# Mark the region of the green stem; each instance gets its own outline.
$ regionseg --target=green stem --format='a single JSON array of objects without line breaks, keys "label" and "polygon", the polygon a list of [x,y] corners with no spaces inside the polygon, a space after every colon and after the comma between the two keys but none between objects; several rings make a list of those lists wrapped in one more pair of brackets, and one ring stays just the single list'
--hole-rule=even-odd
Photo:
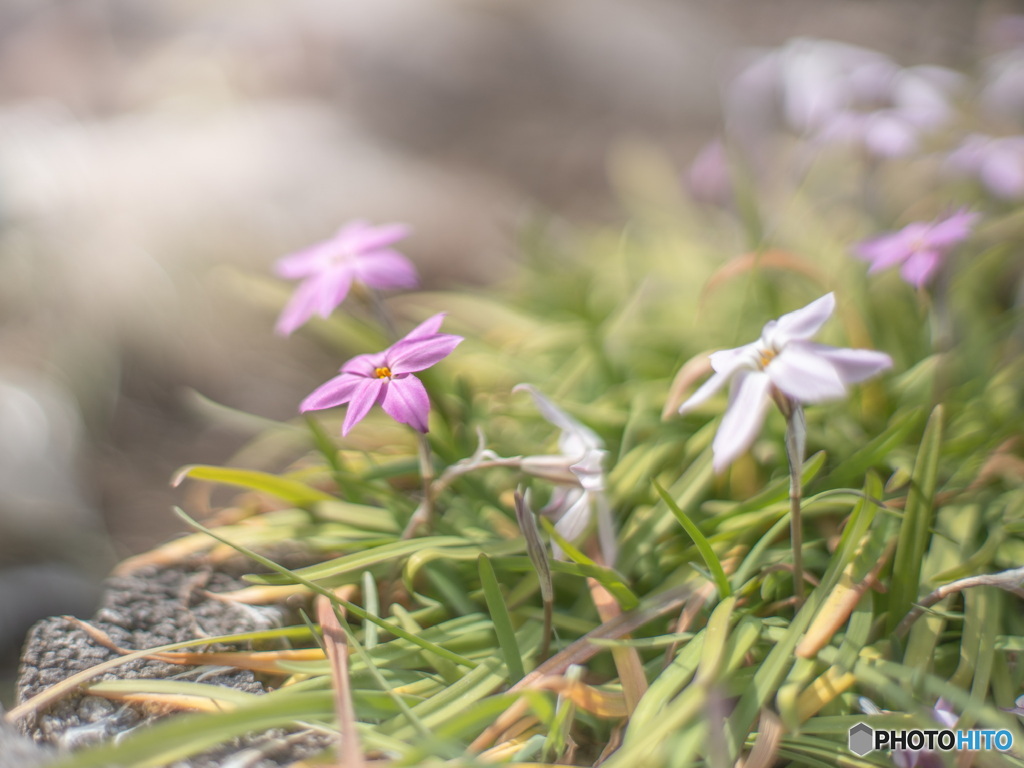
[{"label": "green stem", "polygon": [[423,492],[423,499],[411,517],[402,535],[403,539],[412,538],[421,526],[425,528],[428,534],[433,525],[435,492],[434,483],[434,472],[431,448],[426,434],[418,433],[418,451]]},{"label": "green stem", "polygon": [[801,506],[802,496],[802,468],[805,454],[806,434],[806,423],[802,406],[795,401],[780,394],[776,399],[787,421],[786,448],[789,463],[790,483],[790,510],[791,544],[793,552],[794,593],[798,601],[803,602],[805,595],[803,559],[802,549],[803,539]]}]

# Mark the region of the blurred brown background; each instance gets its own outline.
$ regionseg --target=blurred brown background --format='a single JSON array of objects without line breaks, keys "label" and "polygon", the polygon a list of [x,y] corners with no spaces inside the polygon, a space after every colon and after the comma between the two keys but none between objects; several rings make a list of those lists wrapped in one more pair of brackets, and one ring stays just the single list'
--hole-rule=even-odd
[{"label": "blurred brown background", "polygon": [[188,391],[267,418],[288,419],[300,399],[337,367],[300,335],[287,341],[271,335],[278,299],[228,277],[222,264],[263,276],[276,257],[327,236],[348,218],[411,222],[416,232],[405,248],[431,285],[487,282],[511,269],[516,228],[537,212],[574,219],[613,219],[618,213],[607,171],[608,154],[626,144],[656,146],[683,173],[692,156],[717,126],[719,89],[741,48],[779,44],[797,35],[822,36],[882,49],[904,63],[968,65],[986,20],[1018,6],[969,0],[324,0],[1,0],[0,5],[0,653],[12,656],[29,621],[55,612],[89,613],[99,580],[116,560],[165,540],[181,529],[169,508],[180,496],[167,485],[173,469],[190,462],[223,463],[247,436],[206,419]]}]

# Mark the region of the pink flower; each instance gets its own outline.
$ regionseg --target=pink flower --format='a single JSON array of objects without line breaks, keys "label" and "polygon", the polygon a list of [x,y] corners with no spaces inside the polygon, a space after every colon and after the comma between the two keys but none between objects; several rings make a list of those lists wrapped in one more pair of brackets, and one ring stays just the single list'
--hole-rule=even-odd
[{"label": "pink flower", "polygon": [[865,241],[856,246],[854,251],[857,256],[871,263],[870,273],[900,265],[900,273],[904,280],[915,287],[920,288],[930,280],[950,250],[968,237],[973,226],[980,216],[976,213],[961,210],[945,219],[927,223],[921,222],[913,223],[897,232],[887,234]]},{"label": "pink flower", "polygon": [[847,385],[862,381],[892,366],[889,355],[877,351],[835,348],[809,341],[833,313],[835,306],[834,294],[830,293],[800,309],[765,324],[759,341],[737,348],[715,352],[709,356],[714,373],[679,409],[679,413],[686,413],[708,400],[727,383],[731,384],[729,404],[712,446],[714,471],[721,472],[752,444],[764,421],[768,407],[776,393],[799,403],[817,403],[841,398],[847,394]]},{"label": "pink flower", "polygon": [[994,137],[976,133],[968,136],[946,159],[946,167],[956,175],[975,177],[987,191],[996,197],[1005,200],[1018,200],[1024,193],[1024,136]]},{"label": "pink flower", "polygon": [[342,434],[347,435],[354,425],[364,418],[373,405],[378,404],[394,419],[424,433],[428,432],[429,400],[422,382],[411,374],[432,366],[450,354],[464,338],[456,335],[437,333],[446,314],[440,313],[422,323],[402,339],[381,353],[359,355],[342,366],[341,373],[315,390],[300,405],[300,412],[325,409],[348,403],[348,408],[342,427]]},{"label": "pink flower", "polygon": [[279,334],[288,335],[316,314],[326,318],[347,296],[353,282],[358,282],[375,289],[413,288],[418,285],[417,273],[411,262],[403,255],[389,247],[409,234],[409,228],[401,224],[392,224],[375,227],[363,221],[354,221],[342,227],[332,238],[280,259],[274,267],[279,277],[302,280],[280,317],[275,328]]}]

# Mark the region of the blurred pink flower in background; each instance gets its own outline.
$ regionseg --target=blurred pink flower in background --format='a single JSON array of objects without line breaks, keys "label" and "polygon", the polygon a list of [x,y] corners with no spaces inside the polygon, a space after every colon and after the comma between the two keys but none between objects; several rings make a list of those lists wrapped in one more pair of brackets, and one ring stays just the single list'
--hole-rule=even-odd
[{"label": "blurred pink flower in background", "polygon": [[275,264],[275,272],[279,277],[302,280],[280,317],[275,328],[279,334],[288,335],[316,314],[325,318],[345,300],[353,283],[357,282],[374,289],[415,288],[418,284],[417,272],[410,260],[390,246],[409,235],[409,228],[402,224],[391,224],[375,227],[363,221],[354,221],[340,228],[334,237],[282,258]]},{"label": "blurred pink flower in background", "polygon": [[709,356],[715,374],[678,408],[681,414],[691,411],[705,402],[728,383],[731,387],[728,407],[712,445],[714,470],[719,473],[750,447],[762,425],[768,408],[776,392],[799,403],[818,403],[846,396],[848,385],[860,382],[891,367],[893,361],[886,353],[870,350],[837,348],[809,342],[835,310],[835,294],[829,293],[806,306],[767,323],[758,341],[737,348],[715,352]]},{"label": "blurred pink flower in background", "polygon": [[315,390],[300,405],[300,412],[325,409],[348,403],[348,407],[341,433],[345,436],[377,403],[397,422],[406,424],[423,433],[427,433],[430,402],[422,381],[410,374],[429,368],[451,353],[464,337],[438,332],[446,313],[439,313],[420,324],[402,339],[383,352],[359,355],[343,365],[340,374]]},{"label": "blurred pink flower in background", "polygon": [[711,205],[724,206],[733,200],[733,187],[730,172],[728,154],[722,139],[716,138],[705,144],[694,158],[686,175],[685,182],[694,200]]},{"label": "blurred pink flower in background", "polygon": [[920,134],[944,125],[953,114],[952,98],[961,87],[965,77],[947,68],[932,66],[903,67],[880,52],[830,40],[800,38],[760,55],[737,76],[726,93],[726,111],[730,129],[742,136],[771,129],[778,115],[788,128],[803,134],[818,145],[849,144],[861,147],[879,157],[903,156],[918,149]]},{"label": "blurred pink flower in background", "polygon": [[915,222],[898,231],[867,240],[854,247],[854,254],[871,263],[869,274],[899,265],[902,278],[917,289],[930,281],[948,253],[957,245],[968,237],[980,214],[961,210],[948,217],[932,222]]},{"label": "blurred pink flower in background", "polygon": [[978,133],[969,135],[947,158],[945,166],[955,174],[975,177],[990,194],[1005,200],[1013,200],[1024,196],[1024,136],[993,137]]}]

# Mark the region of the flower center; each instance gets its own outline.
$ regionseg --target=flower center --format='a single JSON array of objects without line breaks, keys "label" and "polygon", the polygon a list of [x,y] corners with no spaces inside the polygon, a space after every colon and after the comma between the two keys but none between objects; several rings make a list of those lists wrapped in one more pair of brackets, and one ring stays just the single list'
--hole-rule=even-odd
[{"label": "flower center", "polygon": [[383,379],[392,377],[392,372],[390,368],[386,366],[382,366],[375,369],[374,374],[377,378]]},{"label": "flower center", "polygon": [[777,355],[779,353],[772,349],[763,349],[759,351],[759,356],[758,363],[761,369],[764,369]]}]

